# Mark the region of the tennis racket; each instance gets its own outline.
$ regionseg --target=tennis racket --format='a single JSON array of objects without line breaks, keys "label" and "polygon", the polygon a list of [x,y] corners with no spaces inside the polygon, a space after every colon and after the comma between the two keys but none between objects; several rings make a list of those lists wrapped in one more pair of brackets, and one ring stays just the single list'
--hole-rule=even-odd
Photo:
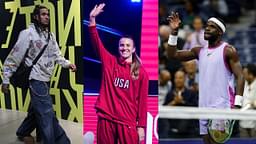
[{"label": "tennis racket", "polygon": [[[235,123],[235,120],[234,120],[212,119],[214,120],[209,120],[208,123],[207,127],[208,133],[212,140],[216,142],[217,143],[224,143],[229,140],[231,136],[233,131],[233,127]],[[240,110],[243,111],[251,108],[251,105],[249,104],[247,105]]]}]

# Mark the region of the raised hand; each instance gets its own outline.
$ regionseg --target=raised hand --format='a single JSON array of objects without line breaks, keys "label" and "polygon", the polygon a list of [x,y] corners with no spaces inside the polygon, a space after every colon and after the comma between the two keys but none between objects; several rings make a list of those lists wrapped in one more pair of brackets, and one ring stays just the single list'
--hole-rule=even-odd
[{"label": "raised hand", "polygon": [[90,15],[90,19],[91,17],[95,17],[98,16],[102,11],[103,13],[103,9],[105,5],[105,3],[102,3],[98,5],[94,5],[96,6],[91,10]]},{"label": "raised hand", "polygon": [[170,16],[168,16],[167,20],[169,21],[169,25],[172,30],[173,31],[177,31],[181,22],[180,17],[179,19],[179,14],[176,12],[172,12]]},{"label": "raised hand", "polygon": [[176,95],[178,96],[175,96],[174,100],[178,103],[180,104],[184,104],[185,102],[182,96],[180,95]]},{"label": "raised hand", "polygon": [[90,24],[91,26],[96,25],[95,17],[96,18],[102,11],[103,13],[103,9],[105,5],[105,3],[100,3],[102,4],[96,5],[95,6],[91,11],[89,17],[90,15]]}]

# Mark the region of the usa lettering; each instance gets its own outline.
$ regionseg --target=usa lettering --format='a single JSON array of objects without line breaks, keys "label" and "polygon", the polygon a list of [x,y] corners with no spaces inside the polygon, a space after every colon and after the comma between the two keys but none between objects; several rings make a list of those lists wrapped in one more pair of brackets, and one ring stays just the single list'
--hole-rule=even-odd
[{"label": "usa lettering", "polygon": [[114,85],[117,87],[124,88],[128,89],[129,87],[129,80],[127,80],[120,78],[116,77],[118,78],[115,78]]}]

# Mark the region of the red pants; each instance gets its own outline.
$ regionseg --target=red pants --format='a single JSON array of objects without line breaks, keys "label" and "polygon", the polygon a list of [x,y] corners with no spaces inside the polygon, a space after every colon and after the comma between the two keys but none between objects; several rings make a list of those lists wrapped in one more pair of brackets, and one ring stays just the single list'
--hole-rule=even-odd
[{"label": "red pants", "polygon": [[97,144],[134,144],[138,144],[138,136],[136,127],[129,127],[129,126],[113,122],[100,117],[98,118],[97,133]]}]

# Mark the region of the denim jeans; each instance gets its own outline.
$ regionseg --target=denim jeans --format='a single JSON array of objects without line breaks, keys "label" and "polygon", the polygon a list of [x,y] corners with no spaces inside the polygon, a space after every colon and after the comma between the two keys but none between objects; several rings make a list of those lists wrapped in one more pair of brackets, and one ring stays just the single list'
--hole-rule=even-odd
[{"label": "denim jeans", "polygon": [[31,132],[32,133],[35,128],[36,130],[36,134],[37,140],[42,138],[41,137],[40,131],[35,119],[36,119],[34,111],[30,103],[27,116],[22,123],[16,132],[16,135],[19,137],[31,136]]},{"label": "denim jeans", "polygon": [[38,128],[42,137],[43,144],[70,144],[70,139],[66,136],[65,132],[59,124],[57,119],[55,116],[52,105],[52,100],[49,94],[49,82],[45,82],[36,80],[30,80],[30,86],[31,104],[31,108],[29,109],[27,117],[26,117],[17,131],[17,134],[28,135],[26,134],[31,133],[36,126]]}]

